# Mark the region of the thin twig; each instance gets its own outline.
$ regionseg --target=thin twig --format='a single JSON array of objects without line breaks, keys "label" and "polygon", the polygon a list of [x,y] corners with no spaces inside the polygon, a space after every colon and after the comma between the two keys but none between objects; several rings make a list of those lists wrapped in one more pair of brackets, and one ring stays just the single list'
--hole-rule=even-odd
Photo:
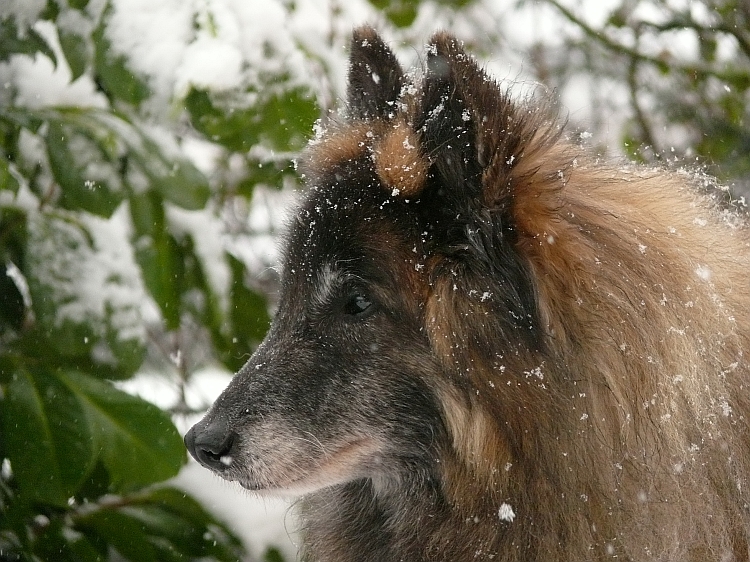
[{"label": "thin twig", "polygon": [[[639,85],[638,82],[638,67],[640,60],[634,57],[630,59],[630,63],[628,68],[627,81],[630,93],[631,103],[634,113],[642,134],[642,141],[648,146],[650,146],[655,156],[659,158],[659,152],[647,118],[641,107],[638,98]],[[638,42],[639,35],[636,31],[636,45]]]},{"label": "thin twig", "polygon": [[640,25],[647,27],[658,32],[664,32],[685,29],[689,29],[701,33],[712,33],[716,32],[723,33],[730,35],[735,38],[739,47],[746,56],[750,57],[750,39],[741,33],[739,26],[733,28],[729,25],[722,22],[718,22],[714,25],[707,27],[700,24],[691,19],[675,19],[661,24],[645,21],[640,22]]},{"label": "thin twig", "polygon": [[[603,31],[595,29],[573,13],[570,9],[563,6],[556,0],[546,0],[549,4],[556,8],[564,17],[577,26],[588,36],[611,51],[639,61],[648,63],[662,68],[666,66],[673,70],[686,74],[694,74],[706,76],[713,76],[725,82],[733,82],[737,80],[738,76],[737,72],[725,72],[698,62],[687,64],[674,61],[667,61],[662,58],[646,54],[616,41]],[[749,80],[750,73],[746,73]]]}]

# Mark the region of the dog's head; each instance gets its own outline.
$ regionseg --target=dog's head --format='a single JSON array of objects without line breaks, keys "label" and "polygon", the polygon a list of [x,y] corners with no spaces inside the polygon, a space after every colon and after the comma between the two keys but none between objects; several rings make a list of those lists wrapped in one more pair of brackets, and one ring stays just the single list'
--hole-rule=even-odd
[{"label": "dog's head", "polygon": [[[482,392],[498,393],[492,378],[540,352],[544,346],[530,265],[521,252],[521,240],[536,240],[544,232],[526,216],[552,213],[553,188],[547,198],[529,194],[537,176],[551,177],[556,190],[562,183],[557,165],[539,162],[556,138],[557,128],[542,112],[516,106],[500,86],[487,77],[453,37],[440,32],[429,42],[423,76],[408,79],[392,53],[371,27],[356,29],[351,45],[347,119],[330,125],[310,146],[300,165],[309,188],[290,226],[286,241],[279,308],[266,339],[205,416],[186,436],[186,445],[197,460],[220,475],[254,490],[299,494],[361,478],[384,484],[409,478],[427,479],[440,472],[437,460],[459,440],[472,450],[464,454],[487,457],[479,426],[503,413],[473,416],[465,412],[484,412]],[[507,406],[511,411],[520,399],[509,386]],[[505,421],[502,432],[515,429]]]}]

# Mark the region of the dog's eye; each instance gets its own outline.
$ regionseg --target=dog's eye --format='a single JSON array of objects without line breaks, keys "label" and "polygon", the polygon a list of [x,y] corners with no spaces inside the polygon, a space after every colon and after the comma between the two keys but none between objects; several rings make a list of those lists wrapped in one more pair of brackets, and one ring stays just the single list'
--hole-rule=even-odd
[{"label": "dog's eye", "polygon": [[360,316],[372,310],[373,306],[369,298],[360,293],[352,293],[347,299],[344,305],[344,313],[351,316]]}]

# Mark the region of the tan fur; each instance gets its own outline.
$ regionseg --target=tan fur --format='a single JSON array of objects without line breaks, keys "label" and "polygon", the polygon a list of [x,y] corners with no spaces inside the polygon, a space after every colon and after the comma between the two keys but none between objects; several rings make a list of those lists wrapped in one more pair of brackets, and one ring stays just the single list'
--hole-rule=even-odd
[{"label": "tan fur", "polygon": [[[448,476],[457,505],[499,486],[489,505],[524,495],[534,504],[516,506],[516,513],[530,510],[543,537],[545,518],[551,530],[563,526],[580,530],[577,542],[548,544],[549,560],[585,560],[615,556],[635,560],[748,560],[746,493],[750,444],[747,357],[750,318],[748,233],[744,220],[720,210],[711,201],[685,186],[692,181],[685,173],[601,167],[560,144],[540,158],[525,162],[514,200],[514,216],[522,232],[518,245],[532,266],[550,349],[537,376],[523,377],[519,364],[534,364],[525,353],[505,359],[503,371],[471,354],[469,342],[481,329],[481,304],[433,293],[427,321],[437,354],[466,372],[477,395],[461,403],[449,391],[443,394],[444,409],[458,452],[474,473],[471,480],[459,469]],[[509,455],[509,442],[520,433],[539,448]],[[503,465],[510,466],[504,480],[498,472]],[[520,386],[507,382],[521,378],[529,382]],[[487,421],[504,420],[504,428]],[[527,489],[517,490],[519,479]]]},{"label": "tan fur", "polygon": [[420,141],[415,131],[403,121],[393,127],[376,146],[373,155],[376,165],[376,171],[380,179],[386,187],[391,189],[394,194],[406,198],[416,196],[423,187],[427,176],[428,164],[426,160],[420,153]]},{"label": "tan fur", "polygon": [[[347,162],[353,162],[370,149],[376,131],[382,130],[382,124],[368,124],[356,122],[352,124],[331,124],[316,141],[310,144],[306,150],[307,157],[301,161],[303,174],[311,173],[315,175],[327,173]],[[310,162],[315,162],[315,170],[306,169]]]}]

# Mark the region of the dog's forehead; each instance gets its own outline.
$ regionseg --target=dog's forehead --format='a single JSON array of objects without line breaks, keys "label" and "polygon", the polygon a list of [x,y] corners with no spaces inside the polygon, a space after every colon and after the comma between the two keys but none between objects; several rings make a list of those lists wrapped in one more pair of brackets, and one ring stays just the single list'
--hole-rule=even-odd
[{"label": "dog's forehead", "polygon": [[[395,189],[388,182],[394,179],[383,171],[396,157],[386,156],[388,146],[382,147],[383,139],[390,139],[393,126],[384,122],[373,121],[331,128],[323,139],[312,144],[302,158],[301,169],[306,185],[306,190],[290,224],[285,246],[282,276],[282,283],[288,297],[295,298],[294,292],[317,290],[319,285],[335,291],[346,280],[359,279],[376,283],[394,281],[402,264],[413,256],[414,243],[410,242],[418,228],[419,214],[415,208],[418,199],[403,197],[402,189]],[[402,133],[405,125],[400,122],[394,129]],[[394,164],[394,171],[403,170]],[[397,144],[405,144],[403,138]]]},{"label": "dog's forehead", "polygon": [[381,208],[388,204],[383,197],[373,197],[372,192],[380,188],[371,184],[375,181],[362,178],[343,177],[328,184],[311,187],[292,221],[286,248],[285,270],[291,274],[304,275],[310,278],[320,277],[321,272],[327,272],[326,278],[330,278],[332,272],[344,269],[353,272],[365,266],[378,244],[378,232],[383,230],[383,217]]}]

